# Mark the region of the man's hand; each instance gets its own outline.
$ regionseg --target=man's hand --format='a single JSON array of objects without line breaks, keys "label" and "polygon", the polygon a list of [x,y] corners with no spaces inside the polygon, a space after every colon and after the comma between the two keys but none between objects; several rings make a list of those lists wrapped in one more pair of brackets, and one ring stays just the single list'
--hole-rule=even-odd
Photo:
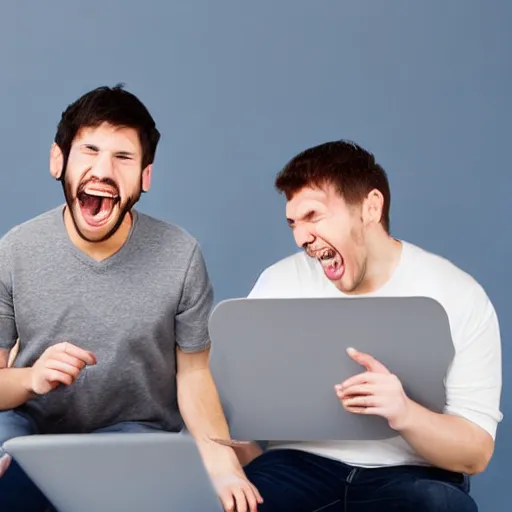
[{"label": "man's hand", "polygon": [[225,512],[257,512],[259,504],[264,503],[256,487],[248,480],[243,471],[239,472],[235,470],[212,478],[213,484],[220,499]]},{"label": "man's hand", "polygon": [[63,342],[52,346],[45,350],[38,360],[34,364],[30,370],[27,386],[30,392],[40,395],[46,394],[54,389],[61,384],[69,386],[75,382],[79,375],[86,365],[96,365],[96,358],[92,353],[67,342]]},{"label": "man's hand", "polygon": [[257,512],[258,506],[263,500],[255,486],[248,480],[243,470],[233,449],[228,447],[219,446],[214,450],[217,451],[217,456],[208,457],[206,461],[207,465],[207,469],[214,486],[225,512]]},{"label": "man's hand", "polygon": [[352,359],[364,367],[367,371],[354,376],[335,386],[336,393],[346,411],[358,414],[369,414],[383,417],[387,420],[390,427],[397,430],[405,423],[409,413],[411,402],[405,392],[399,379],[394,375],[381,363],[369,355],[350,348],[346,351]]}]

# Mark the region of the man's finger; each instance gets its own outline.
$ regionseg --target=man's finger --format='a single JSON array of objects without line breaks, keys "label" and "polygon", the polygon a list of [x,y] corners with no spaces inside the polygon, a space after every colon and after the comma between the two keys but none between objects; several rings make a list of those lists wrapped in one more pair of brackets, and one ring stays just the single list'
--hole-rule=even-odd
[{"label": "man's finger", "polygon": [[243,486],[243,490],[248,506],[248,510],[251,512],[257,512],[259,499],[255,491],[254,486],[248,482]]},{"label": "man's finger", "polygon": [[48,369],[45,374],[46,380],[51,383],[60,383],[68,386],[73,383],[73,379],[70,375],[57,370]]},{"label": "man's finger", "polygon": [[385,410],[381,407],[347,407],[346,410],[351,413],[363,415],[371,415],[383,417],[385,418]]},{"label": "man's finger", "polygon": [[379,377],[379,375],[371,372],[364,372],[359,374],[358,374],[349,378],[340,384],[335,386],[337,392],[339,390],[343,391],[350,387],[357,385],[368,384],[376,384]]},{"label": "man's finger", "polygon": [[377,373],[388,374],[390,373],[388,369],[380,362],[370,355],[362,352],[360,352],[353,348],[348,348],[347,351],[348,355],[356,362],[361,365],[365,367],[368,371]]},{"label": "man's finger", "polygon": [[7,470],[11,462],[11,456],[7,454],[2,454],[4,455],[0,455],[0,479]]},{"label": "man's finger", "polygon": [[60,345],[61,351],[69,355],[77,358],[81,360],[88,365],[94,365],[97,363],[96,358],[92,352],[87,351],[68,342],[65,342]]},{"label": "man's finger", "polygon": [[343,398],[356,395],[370,395],[375,394],[378,389],[376,385],[367,383],[365,384],[361,384],[351,385],[347,387],[338,389],[337,393],[340,398]]},{"label": "man's finger", "polygon": [[63,352],[55,352],[50,355],[51,359],[58,360],[62,362],[75,367],[81,370],[86,366],[86,363],[80,359]]},{"label": "man's finger", "polygon": [[255,496],[258,503],[262,504],[264,500],[263,499],[257,488],[256,489],[255,485],[250,482],[249,483],[253,491]]},{"label": "man's finger", "polygon": [[376,407],[381,405],[379,398],[373,395],[359,395],[357,396],[349,397],[342,400],[343,406],[348,409],[353,407],[360,408]]},{"label": "man's finger", "polygon": [[219,497],[225,512],[234,512],[236,511],[234,498],[230,490],[228,489],[219,493]]},{"label": "man's finger", "polygon": [[247,499],[245,494],[241,488],[240,487],[236,487],[232,489],[232,492],[236,502],[236,512],[248,512],[247,505]]},{"label": "man's finger", "polygon": [[355,414],[369,414],[369,409],[362,407],[346,407],[347,412],[349,412]]},{"label": "man's finger", "polygon": [[46,367],[51,370],[56,370],[72,377],[73,381],[77,379],[80,373],[80,369],[76,367],[61,361],[52,358],[45,362]]}]

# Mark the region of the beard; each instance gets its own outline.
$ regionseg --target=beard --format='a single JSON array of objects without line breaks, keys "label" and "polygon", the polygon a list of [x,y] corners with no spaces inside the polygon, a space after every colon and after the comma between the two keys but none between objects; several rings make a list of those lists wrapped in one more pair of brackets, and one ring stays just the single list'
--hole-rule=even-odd
[{"label": "beard", "polygon": [[[118,187],[114,180],[109,179],[99,180],[82,180],[74,190],[65,173],[61,181],[66,203],[76,232],[83,240],[89,243],[100,243],[106,241],[116,234],[125,219],[126,215],[130,213],[133,207],[140,199],[142,192],[142,176],[138,189],[125,199],[120,196]],[[92,212],[91,217],[94,217],[102,207],[110,210],[106,212],[108,222],[112,221],[111,217],[117,214],[117,218],[111,227],[101,236],[92,238],[86,234],[80,226],[79,217],[85,222],[84,210],[87,209]],[[107,197],[95,196],[88,194],[84,191],[91,185],[105,187],[111,190],[112,197]]]}]

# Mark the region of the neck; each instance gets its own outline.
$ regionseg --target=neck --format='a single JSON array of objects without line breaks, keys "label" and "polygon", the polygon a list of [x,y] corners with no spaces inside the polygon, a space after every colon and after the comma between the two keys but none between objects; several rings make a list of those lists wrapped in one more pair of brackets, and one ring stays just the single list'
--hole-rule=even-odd
[{"label": "neck", "polygon": [[366,241],[368,253],[365,279],[361,291],[363,293],[375,292],[387,283],[391,278],[399,263],[402,252],[402,243],[386,233],[379,234],[375,236],[369,236]]},{"label": "neck", "polygon": [[72,243],[80,250],[97,261],[101,261],[115,254],[125,243],[129,235],[132,224],[132,216],[131,211],[126,215],[118,229],[110,238],[101,242],[89,242],[85,240],[78,234],[68,209],[67,204],[64,208],[64,221],[66,229]]}]

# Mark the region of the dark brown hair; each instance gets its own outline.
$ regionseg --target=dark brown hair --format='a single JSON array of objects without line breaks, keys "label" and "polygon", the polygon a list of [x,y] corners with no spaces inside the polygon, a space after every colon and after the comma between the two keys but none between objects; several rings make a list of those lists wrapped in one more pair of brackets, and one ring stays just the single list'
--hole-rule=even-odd
[{"label": "dark brown hair", "polygon": [[390,227],[389,217],[390,201],[390,190],[387,176],[385,171],[376,161],[374,155],[370,153],[352,141],[341,140],[325,143],[309,148],[292,158],[278,174],[275,181],[275,188],[289,199],[300,190],[306,186],[317,187],[332,185],[349,205],[360,205],[370,192],[375,189],[381,192],[384,198],[381,222],[384,229],[389,233]]},{"label": "dark brown hair", "polygon": [[63,153],[65,164],[67,161],[72,143],[80,129],[88,127],[95,127],[105,122],[117,126],[132,128],[137,131],[142,148],[142,169],[153,162],[160,137],[160,133],[156,128],[154,120],[145,106],[136,96],[125,90],[123,84],[119,84],[113,87],[102,86],[88,92],[66,108],[61,117],[54,140]]}]

